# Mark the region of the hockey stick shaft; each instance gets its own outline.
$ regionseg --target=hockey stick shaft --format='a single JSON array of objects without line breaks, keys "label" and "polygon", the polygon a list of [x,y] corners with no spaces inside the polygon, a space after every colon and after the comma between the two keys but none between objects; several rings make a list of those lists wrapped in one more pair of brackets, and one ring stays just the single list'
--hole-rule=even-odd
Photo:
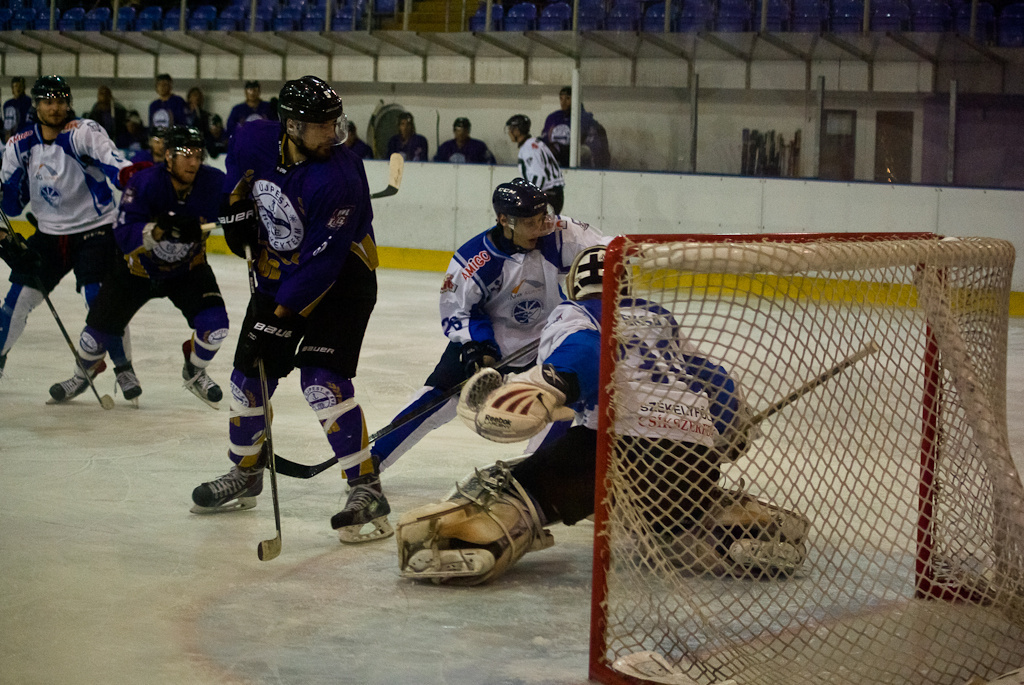
[{"label": "hockey stick shaft", "polygon": [[[426,413],[431,411],[442,405],[461,392],[462,387],[469,381],[466,379],[447,391],[439,398],[407,414],[400,416],[383,428],[372,434],[367,441],[371,444]],[[331,467],[338,462],[336,455],[318,464],[310,465],[299,464],[280,456],[275,456],[280,474],[295,478],[307,479],[315,476]],[[522,347],[503,359],[495,368],[500,370],[505,369],[536,351],[539,345],[539,341],[534,341]]]},{"label": "hockey stick shaft", "polygon": [[[81,371],[95,396],[103,409],[108,410],[114,407],[114,400],[108,395],[100,396],[84,362],[80,357],[64,325],[38,276],[33,276],[36,283],[36,287],[42,295],[56,323],[75,359],[77,366]],[[13,238],[14,230],[5,212],[0,209],[0,218],[2,218],[2,226],[7,235],[4,239],[8,240]],[[32,226],[37,227],[37,223],[31,220]]]},{"label": "hockey stick shaft", "polygon": [[816,377],[810,380],[753,417],[749,421],[750,426],[755,426],[772,416],[837,375],[866,357],[879,351],[880,349],[874,341],[869,341],[864,347]]},{"label": "hockey stick shaft", "polygon": [[398,153],[394,153],[390,156],[389,163],[388,185],[384,190],[371,194],[370,198],[373,199],[388,197],[397,193],[400,187],[404,169],[404,157]]},{"label": "hockey stick shaft", "polygon": [[[276,460],[273,448],[271,425],[270,400],[267,379],[263,359],[259,358],[257,362],[258,373],[263,400],[264,432],[264,439],[271,479],[271,489],[276,531],[276,537],[272,539],[261,541],[257,548],[258,558],[262,561],[267,561],[275,558],[280,554],[282,545],[282,536],[279,499],[276,475]],[[245,250],[248,272],[250,295],[256,295],[256,282],[251,247],[246,245]]]}]

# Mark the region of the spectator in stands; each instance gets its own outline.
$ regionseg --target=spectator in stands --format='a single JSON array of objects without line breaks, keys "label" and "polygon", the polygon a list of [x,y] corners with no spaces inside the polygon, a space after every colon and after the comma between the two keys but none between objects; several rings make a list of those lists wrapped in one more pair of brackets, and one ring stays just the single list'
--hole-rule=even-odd
[{"label": "spectator in stands", "polygon": [[406,161],[429,161],[428,143],[425,137],[416,133],[413,115],[408,112],[402,112],[399,116],[399,133],[392,136],[388,143],[385,158],[389,158],[393,153],[400,153]]},{"label": "spectator in stands", "polygon": [[122,139],[115,140],[115,145],[120,148],[126,151],[126,155],[129,159],[134,160],[135,156],[141,151],[145,150],[148,144],[146,130],[142,123],[140,114],[136,110],[132,110],[127,113],[125,124],[125,134]]},{"label": "spectator in stands", "polygon": [[144,162],[151,162],[156,165],[163,164],[166,150],[164,139],[168,129],[155,127],[151,127],[149,131],[149,147],[140,151],[130,159],[133,163]]},{"label": "spectator in stands", "polygon": [[442,144],[434,158],[434,162],[495,164],[495,158],[484,142],[470,137],[471,124],[468,118],[464,117],[455,118],[453,125],[454,138]]},{"label": "spectator in stands", "polygon": [[[156,76],[155,87],[158,97],[149,105],[149,127],[165,129],[175,125],[183,125],[187,120],[187,111],[188,107],[186,101],[178,95],[173,93],[173,80],[169,74],[163,73]],[[161,160],[163,156],[161,152]]]},{"label": "spectator in stands", "polygon": [[344,143],[348,147],[362,159],[372,159],[374,155],[371,147],[359,137],[355,125],[352,121],[348,121],[347,127],[348,133]]},{"label": "spectator in stands", "polygon": [[122,147],[121,142],[128,136],[127,123],[128,113],[127,109],[113,98],[110,86],[100,85],[97,91],[97,100],[86,115],[86,117],[99,123],[118,147]]},{"label": "spectator in stands", "polygon": [[27,123],[33,120],[31,115],[33,107],[32,99],[27,95],[24,77],[17,76],[12,78],[11,84],[12,98],[3,103],[3,138],[4,142]]},{"label": "spectator in stands", "polygon": [[[547,117],[540,137],[548,146],[561,166],[566,168],[569,164],[571,128],[571,114],[572,90],[570,85],[562,88],[559,94],[560,109],[553,112]],[[597,123],[592,114],[586,111],[581,102],[580,107],[580,122],[582,130],[580,140],[581,147],[580,167],[607,168],[610,163],[610,159],[607,135],[603,126]]]},{"label": "spectator in stands", "polygon": [[209,126],[207,130],[207,150],[211,158],[216,159],[219,155],[227,152],[229,139],[221,116],[217,114],[212,114],[209,120]]},{"label": "spectator in stands", "polygon": [[239,126],[249,121],[271,119],[277,119],[270,103],[262,100],[260,82],[256,80],[245,81],[245,100],[232,108],[227,121],[226,130],[229,138],[235,134]]},{"label": "spectator in stands", "polygon": [[204,132],[204,136],[208,139],[209,123],[210,114],[205,108],[205,95],[200,87],[196,86],[190,89],[187,94],[187,105],[185,125],[196,129],[199,131]]}]

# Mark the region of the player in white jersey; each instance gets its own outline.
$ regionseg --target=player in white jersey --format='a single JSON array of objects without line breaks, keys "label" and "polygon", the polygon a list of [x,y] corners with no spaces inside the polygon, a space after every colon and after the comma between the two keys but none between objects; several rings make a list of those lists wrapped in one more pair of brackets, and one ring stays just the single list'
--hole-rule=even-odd
[{"label": "player in white jersey", "polygon": [[[495,579],[527,552],[554,544],[546,525],[561,522],[569,526],[594,513],[604,247],[594,246],[578,254],[567,279],[570,300],[556,307],[548,318],[540,342],[538,365],[523,373],[503,377],[495,369],[480,370],[464,388],[457,412],[478,434],[499,442],[522,441],[552,421],[574,413],[576,423],[556,442],[515,463],[499,462],[464,479],[447,500],[405,513],[398,525],[400,568],[403,576],[443,583],[474,585]],[[673,315],[655,303],[623,298],[619,306],[625,328],[638,332],[620,346],[614,387],[628,399],[615,427],[625,450],[635,455],[630,486],[650,529],[675,545],[684,540],[687,547],[673,559],[687,559],[687,571],[723,575],[748,571],[791,574],[805,554],[802,539],[810,524],[802,516],[718,487],[720,464],[738,459],[747,449],[754,434],[737,384],[724,368],[701,356],[687,341]],[[658,403],[639,401],[639,397],[659,396]]]},{"label": "player in white jersey", "polygon": [[[547,316],[563,298],[560,281],[575,257],[582,249],[605,241],[600,233],[586,224],[565,217],[548,215],[547,197],[539,188],[521,179],[498,185],[491,197],[497,224],[464,244],[455,252],[442,282],[439,307],[442,329],[450,342],[437,365],[413,400],[395,417],[394,423],[413,417],[375,442],[371,449],[375,463],[386,469],[429,432],[453,420],[457,396],[443,397],[482,366],[494,366],[504,357],[538,340]],[[514,368],[525,369],[534,362],[535,352],[517,361]]]},{"label": "player in white jersey", "polygon": [[[36,107],[36,123],[13,136],[7,142],[0,171],[3,211],[11,217],[19,214],[29,205],[37,221],[37,230],[27,241],[29,248],[39,255],[38,266],[30,270],[13,269],[10,278],[12,285],[0,310],[0,374],[9,351],[23,331],[29,314],[68,272],[75,271],[77,289],[84,294],[87,305],[95,298],[101,282],[116,262],[117,252],[112,230],[116,207],[109,181],[119,185],[136,168],[122,156],[103,128],[93,121],[74,117],[70,87],[60,76],[43,76],[36,81],[31,91]],[[115,365],[122,366],[129,363],[126,347],[127,334],[109,350]],[[92,369],[93,376],[102,371],[105,364]]]},{"label": "player in white jersey", "polygon": [[542,139],[530,136],[531,120],[523,114],[515,114],[506,123],[506,129],[510,138],[518,147],[518,161],[521,177],[542,189],[546,194],[555,214],[561,214],[564,203],[564,178],[560,167],[554,155]]}]

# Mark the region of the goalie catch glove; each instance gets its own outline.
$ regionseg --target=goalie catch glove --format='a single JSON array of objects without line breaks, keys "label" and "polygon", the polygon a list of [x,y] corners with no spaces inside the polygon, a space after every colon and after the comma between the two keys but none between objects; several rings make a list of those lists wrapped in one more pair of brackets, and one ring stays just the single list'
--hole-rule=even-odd
[{"label": "goalie catch glove", "polygon": [[503,382],[500,373],[493,369],[485,368],[473,375],[463,389],[457,409],[458,416],[478,434],[494,442],[509,443],[527,440],[540,432],[551,422],[570,420],[575,416],[574,410],[565,406],[566,402],[575,400],[578,395],[578,388],[571,374],[559,374],[551,365],[535,366],[522,374],[510,374]]},{"label": "goalie catch glove", "polygon": [[223,229],[226,243],[234,255],[245,258],[247,244],[256,254],[258,245],[258,220],[254,201],[248,197],[229,204],[226,200],[220,210],[218,220]]}]

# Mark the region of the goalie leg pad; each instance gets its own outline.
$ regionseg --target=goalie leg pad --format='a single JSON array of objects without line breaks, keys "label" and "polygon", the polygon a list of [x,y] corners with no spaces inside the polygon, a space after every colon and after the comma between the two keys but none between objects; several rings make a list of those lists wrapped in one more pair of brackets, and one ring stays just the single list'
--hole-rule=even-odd
[{"label": "goalie leg pad", "polygon": [[446,501],[424,506],[406,513],[399,521],[397,532],[400,572],[403,577],[431,581],[438,584],[475,585],[488,582],[501,575],[527,552],[543,549],[554,544],[550,531],[543,529],[539,513],[526,492],[511,476],[506,465],[500,462],[488,470],[479,472],[459,485],[456,494]]}]

